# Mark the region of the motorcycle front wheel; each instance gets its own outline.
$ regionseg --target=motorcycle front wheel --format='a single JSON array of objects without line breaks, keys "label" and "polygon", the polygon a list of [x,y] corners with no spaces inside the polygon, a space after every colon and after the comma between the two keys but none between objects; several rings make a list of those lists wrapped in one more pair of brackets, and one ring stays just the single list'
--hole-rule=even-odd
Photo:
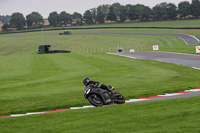
[{"label": "motorcycle front wheel", "polygon": [[94,94],[90,95],[89,95],[87,99],[88,99],[89,102],[93,105],[97,107],[102,106],[103,106],[103,103],[101,99],[98,95]]},{"label": "motorcycle front wheel", "polygon": [[123,95],[119,94],[121,93],[114,92],[115,101],[113,101],[117,104],[121,104],[125,103],[125,99]]}]

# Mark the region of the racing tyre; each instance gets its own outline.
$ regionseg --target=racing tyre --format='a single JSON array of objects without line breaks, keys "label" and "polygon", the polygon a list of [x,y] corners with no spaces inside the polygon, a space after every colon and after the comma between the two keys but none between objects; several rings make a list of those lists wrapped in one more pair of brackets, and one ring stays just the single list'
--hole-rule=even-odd
[{"label": "racing tyre", "polygon": [[94,94],[90,95],[89,95],[87,99],[88,99],[89,102],[93,105],[97,107],[99,106],[103,106],[103,103],[101,99],[98,95]]},{"label": "racing tyre", "polygon": [[115,103],[117,104],[121,104],[125,103],[125,99],[124,96],[119,93],[115,92],[113,93],[115,94],[113,94],[115,98]]}]

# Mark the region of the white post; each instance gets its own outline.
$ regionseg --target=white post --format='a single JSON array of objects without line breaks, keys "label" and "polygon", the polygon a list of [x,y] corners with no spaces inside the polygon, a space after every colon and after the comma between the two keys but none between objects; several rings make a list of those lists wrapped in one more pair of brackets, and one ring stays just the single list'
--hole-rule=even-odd
[{"label": "white post", "polygon": [[42,28],[42,33],[43,45],[45,45],[44,38],[43,27]]}]

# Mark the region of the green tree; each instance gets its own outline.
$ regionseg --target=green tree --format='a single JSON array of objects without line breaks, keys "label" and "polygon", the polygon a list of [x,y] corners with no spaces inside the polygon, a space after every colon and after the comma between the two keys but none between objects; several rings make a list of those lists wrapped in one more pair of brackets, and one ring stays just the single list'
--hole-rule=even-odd
[{"label": "green tree", "polygon": [[32,12],[32,13],[26,16],[26,18],[27,26],[31,27],[29,26],[35,26],[36,27],[42,25],[43,25],[44,21],[42,16],[40,16],[42,15],[37,12]]},{"label": "green tree", "polygon": [[34,26],[33,25],[33,21],[31,19],[31,14],[30,14],[26,16],[26,23],[28,27]]},{"label": "green tree", "polygon": [[0,14],[0,21],[5,24],[10,22],[10,20],[11,16],[7,15],[5,16],[1,16]]},{"label": "green tree", "polygon": [[103,13],[105,17],[107,17],[109,12],[109,9],[110,5],[106,4],[107,5],[103,5],[101,6],[102,10]]},{"label": "green tree", "polygon": [[127,11],[125,6],[120,6],[119,16],[120,20],[120,22],[125,22],[127,18]]},{"label": "green tree", "polygon": [[147,6],[145,6],[142,19],[145,20],[147,20],[152,16],[153,12],[151,8]]},{"label": "green tree", "polygon": [[67,25],[67,13],[64,11],[60,13],[59,16],[59,21],[61,25]]},{"label": "green tree", "polygon": [[23,15],[23,14],[16,12],[18,13],[14,13],[11,15],[10,24],[12,28],[23,29],[25,25],[25,19]]},{"label": "green tree", "polygon": [[50,13],[50,14],[48,18],[48,22],[49,20],[50,25],[56,27],[59,23],[59,16],[57,12],[54,12]]},{"label": "green tree", "polygon": [[177,6],[176,5],[172,3],[168,3],[167,6],[167,15],[170,20],[171,18],[171,20],[176,18],[177,14]]},{"label": "green tree", "polygon": [[200,7],[199,9],[200,5],[200,1],[198,0],[192,0],[191,7],[190,5],[191,15],[194,16],[196,19],[199,15],[200,17]]},{"label": "green tree", "polygon": [[165,19],[167,15],[167,3],[165,2],[158,4],[157,5],[153,7],[154,18],[157,19]]},{"label": "green tree", "polygon": [[75,11],[72,15],[72,17],[76,22],[76,24],[81,25],[82,25],[82,22],[83,18],[81,14],[76,12]]},{"label": "green tree", "polygon": [[93,24],[93,20],[92,15],[90,11],[91,10],[87,10],[87,12],[86,10],[83,16],[84,20],[85,18],[85,23],[88,24]]},{"label": "green tree", "polygon": [[44,23],[43,17],[42,17],[40,13],[36,12],[32,12],[31,15],[31,19],[33,22],[35,26],[36,24],[36,26]]},{"label": "green tree", "polygon": [[135,15],[136,19],[142,19],[144,14],[145,8],[145,6],[140,4],[138,4],[134,6],[135,10]]},{"label": "green tree", "polygon": [[9,27],[10,29],[9,23],[8,25],[7,23],[3,25],[2,28],[3,31],[8,31]]},{"label": "green tree", "polygon": [[99,6],[97,9],[97,22],[100,23],[104,23],[105,21],[105,16],[103,12],[102,6]]},{"label": "green tree", "polygon": [[96,23],[97,19],[97,9],[96,8],[92,8],[90,11],[92,15],[93,22]]},{"label": "green tree", "polygon": [[114,10],[112,6],[110,6],[108,16],[107,15],[107,20],[114,21],[116,21],[116,16],[114,12]]},{"label": "green tree", "polygon": [[119,16],[120,15],[121,5],[120,3],[115,3],[111,5],[113,8],[113,10],[116,16]]},{"label": "green tree", "polygon": [[72,22],[72,15],[68,13],[67,14],[66,16],[67,20],[67,24],[71,24]]},{"label": "green tree", "polygon": [[68,13],[67,13],[64,11],[60,13],[59,16],[59,21],[61,25],[67,25],[68,23],[71,24],[72,20],[72,16]]},{"label": "green tree", "polygon": [[82,15],[79,13],[75,12],[72,14],[72,18],[75,19],[82,19]]},{"label": "green tree", "polygon": [[186,16],[190,15],[190,3],[187,1],[183,1],[185,2],[180,2],[178,5],[178,12],[180,15],[180,16],[185,18]]},{"label": "green tree", "polygon": [[136,18],[136,13],[135,15],[136,10],[135,12],[135,6],[130,4],[129,4],[127,6],[126,4],[126,9],[128,18],[131,20],[135,20]]},{"label": "green tree", "polygon": [[125,6],[126,10],[127,17],[131,20],[139,19],[144,20],[148,20],[153,13],[152,9],[147,6],[141,5],[142,4],[133,5],[129,4]]}]

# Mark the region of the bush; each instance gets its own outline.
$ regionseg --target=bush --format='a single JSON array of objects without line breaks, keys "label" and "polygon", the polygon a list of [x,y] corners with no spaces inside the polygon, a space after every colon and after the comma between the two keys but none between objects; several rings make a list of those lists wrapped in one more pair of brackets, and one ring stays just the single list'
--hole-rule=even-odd
[{"label": "bush", "polygon": [[9,24],[8,25],[7,23],[3,25],[2,28],[3,31],[8,31],[10,27]]}]

